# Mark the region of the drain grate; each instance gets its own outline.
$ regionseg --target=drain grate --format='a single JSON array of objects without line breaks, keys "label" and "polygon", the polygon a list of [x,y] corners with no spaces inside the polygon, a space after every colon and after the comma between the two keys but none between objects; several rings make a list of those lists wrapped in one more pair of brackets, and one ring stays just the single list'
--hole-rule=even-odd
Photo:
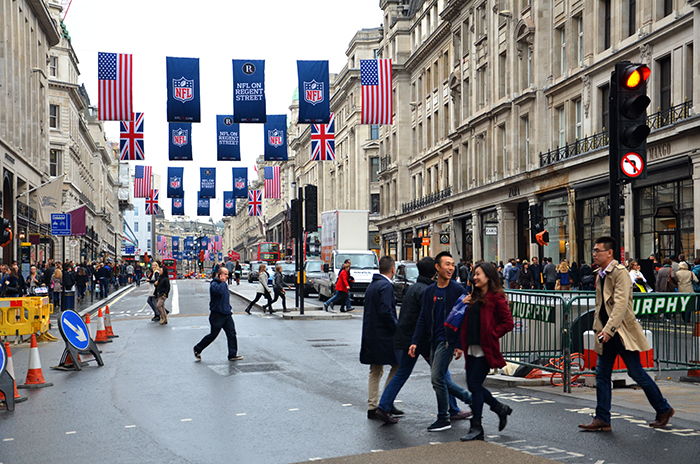
[{"label": "drain grate", "polygon": [[317,344],[313,344],[310,346],[315,347],[343,347],[350,346],[349,344],[343,343],[321,343]]}]

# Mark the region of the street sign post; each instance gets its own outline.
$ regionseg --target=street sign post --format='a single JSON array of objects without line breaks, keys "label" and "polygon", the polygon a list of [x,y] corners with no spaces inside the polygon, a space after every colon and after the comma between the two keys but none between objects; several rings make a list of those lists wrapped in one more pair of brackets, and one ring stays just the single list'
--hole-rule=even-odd
[{"label": "street sign post", "polygon": [[51,216],[51,234],[55,236],[71,236],[71,218],[70,214],[62,213],[52,213]]},{"label": "street sign post", "polygon": [[[92,354],[100,367],[104,365],[99,350],[90,336],[89,331],[85,323],[77,313],[71,310],[68,310],[61,313],[58,322],[59,329],[66,345],[60,364],[56,368],[64,370],[82,370],[81,364],[78,360],[78,354]],[[66,361],[69,357],[73,365],[66,365]]]},{"label": "street sign post", "polygon": [[0,392],[4,393],[6,408],[10,411],[14,410],[15,401],[14,392],[14,380],[6,369],[7,365],[7,355],[5,351],[4,344],[0,342]]}]

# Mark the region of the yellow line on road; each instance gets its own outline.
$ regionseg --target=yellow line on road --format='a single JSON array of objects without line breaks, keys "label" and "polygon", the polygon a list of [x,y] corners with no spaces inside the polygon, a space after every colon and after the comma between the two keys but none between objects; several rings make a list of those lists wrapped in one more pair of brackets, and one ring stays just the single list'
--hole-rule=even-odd
[{"label": "yellow line on road", "polygon": [[123,293],[113,301],[110,303],[113,305],[115,304],[125,296],[134,290],[135,290],[136,287],[132,287],[132,288],[128,290]]}]

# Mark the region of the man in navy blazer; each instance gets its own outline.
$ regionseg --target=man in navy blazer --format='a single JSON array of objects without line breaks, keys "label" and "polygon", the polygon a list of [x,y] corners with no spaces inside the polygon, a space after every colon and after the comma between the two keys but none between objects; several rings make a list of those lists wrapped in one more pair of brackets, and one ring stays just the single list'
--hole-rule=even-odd
[{"label": "man in navy blazer", "polygon": [[365,294],[360,359],[361,364],[370,364],[368,388],[368,418],[373,419],[377,417],[376,413],[379,403],[379,385],[385,365],[390,365],[391,369],[385,384],[385,388],[398,369],[399,365],[397,356],[394,347],[394,338],[398,322],[396,310],[396,304],[392,279],[395,272],[395,260],[390,256],[384,256],[379,261],[379,274],[375,274]]},{"label": "man in navy blazer", "polygon": [[441,252],[435,258],[435,265],[438,276],[437,282],[427,287],[424,293],[422,308],[416,326],[409,352],[410,356],[415,357],[417,348],[421,347],[421,352],[430,352],[431,380],[437,398],[438,408],[437,420],[427,428],[429,432],[437,432],[450,429],[451,425],[449,410],[449,394],[471,405],[471,395],[467,390],[456,384],[447,376],[448,368],[455,348],[461,348],[461,342],[457,336],[451,335],[445,331],[444,323],[447,316],[464,291],[463,287],[451,279],[455,266],[452,256],[447,252]]}]

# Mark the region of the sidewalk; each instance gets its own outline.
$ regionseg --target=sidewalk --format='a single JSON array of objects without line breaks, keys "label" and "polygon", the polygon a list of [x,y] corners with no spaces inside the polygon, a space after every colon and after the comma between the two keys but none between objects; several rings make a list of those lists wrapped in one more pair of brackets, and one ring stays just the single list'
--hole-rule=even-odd
[{"label": "sidewalk", "polygon": [[[296,295],[295,290],[286,290],[286,297],[287,308],[292,311],[285,313],[281,312],[282,306],[279,300],[273,304],[273,309],[278,311],[282,318],[291,320],[306,319],[351,319],[357,310],[350,313],[344,313],[338,312],[334,313],[324,311],[323,304],[315,294],[309,297],[304,298],[304,315],[299,314],[299,309],[295,306],[295,299]],[[255,298],[256,294],[257,283],[251,284],[246,281],[241,281],[240,285],[233,284],[229,285],[229,290],[233,296],[237,297],[247,305]],[[263,296],[253,307],[259,311],[263,310],[262,304],[267,301]]]}]

